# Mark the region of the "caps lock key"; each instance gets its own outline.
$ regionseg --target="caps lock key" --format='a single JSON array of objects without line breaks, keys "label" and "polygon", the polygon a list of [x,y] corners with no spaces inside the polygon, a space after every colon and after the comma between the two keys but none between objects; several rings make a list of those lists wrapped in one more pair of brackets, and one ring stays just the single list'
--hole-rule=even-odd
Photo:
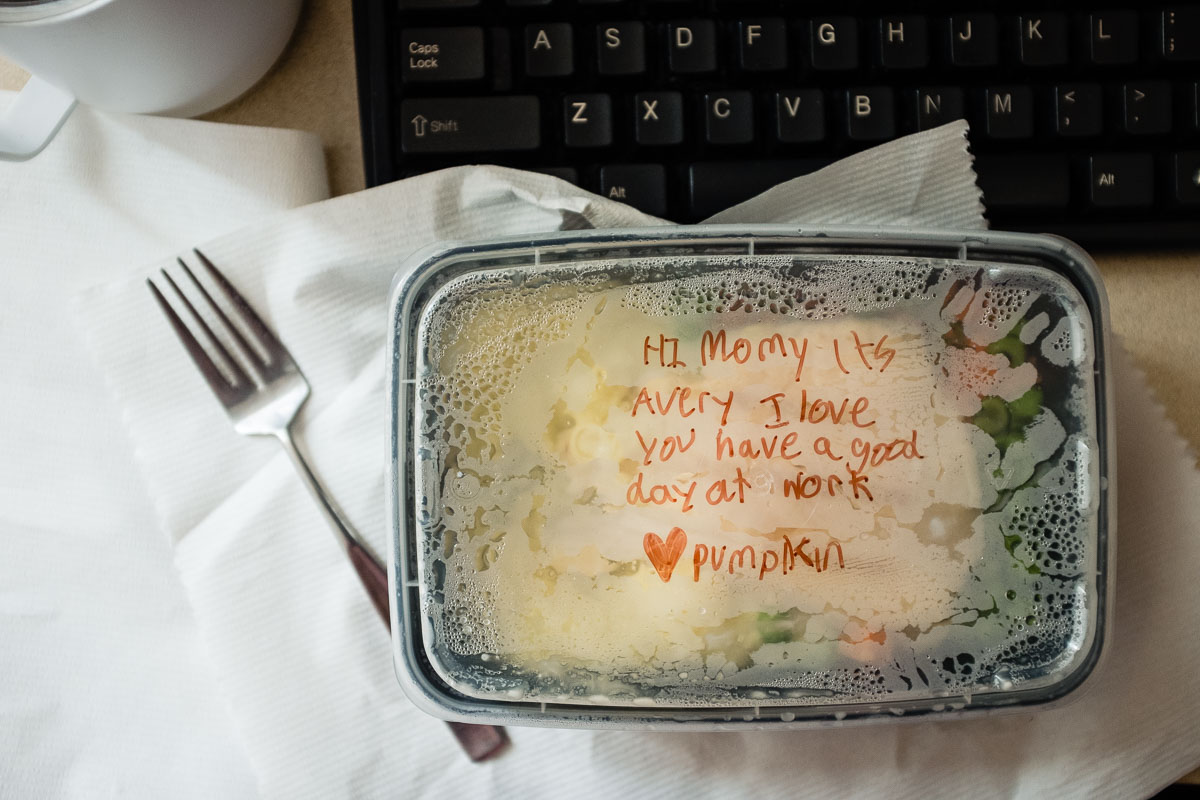
[{"label": "caps lock key", "polygon": [[403,30],[401,37],[403,53],[402,76],[405,82],[462,81],[483,79],[485,72],[484,43],[483,29],[479,27],[445,27],[441,28],[412,28]]}]

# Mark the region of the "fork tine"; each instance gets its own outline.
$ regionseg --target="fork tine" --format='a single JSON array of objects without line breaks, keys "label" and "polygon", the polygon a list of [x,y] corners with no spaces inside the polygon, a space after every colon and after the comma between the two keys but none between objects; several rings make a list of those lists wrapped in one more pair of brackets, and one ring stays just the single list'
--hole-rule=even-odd
[{"label": "fork tine", "polygon": [[[232,377],[231,384],[235,386],[254,383],[253,376],[246,371],[241,363],[235,359],[200,313],[179,287],[173,278],[163,269],[162,276],[174,291],[180,301],[187,309],[194,321],[204,333],[220,357],[226,362]],[[189,271],[189,276],[194,280]]]},{"label": "fork tine", "polygon": [[[237,401],[240,395],[237,385],[226,377],[156,285],[151,279],[147,278],[147,284],[158,304],[177,336],[219,400],[227,406]],[[171,285],[175,293],[188,307],[195,318],[207,329],[175,284],[165,272],[161,273]],[[225,356],[237,380],[239,376],[241,381],[247,380],[236,363]],[[220,347],[220,343],[208,332],[209,337]]]},{"label": "fork tine", "polygon": [[238,326],[234,324],[221,306],[216,303],[206,288],[201,284],[188,266],[181,258],[177,258],[177,262],[208,305],[219,319],[224,327],[230,334],[235,343],[235,347],[247,360],[256,380],[262,380],[262,369],[270,365],[272,359],[269,352],[264,356],[259,350],[245,338]]},{"label": "fork tine", "polygon": [[240,317],[262,344],[268,355],[268,363],[276,359],[285,364],[293,361],[285,347],[244,298],[229,282],[208,257],[197,248],[193,248],[193,252],[206,269],[214,281],[240,312]]}]

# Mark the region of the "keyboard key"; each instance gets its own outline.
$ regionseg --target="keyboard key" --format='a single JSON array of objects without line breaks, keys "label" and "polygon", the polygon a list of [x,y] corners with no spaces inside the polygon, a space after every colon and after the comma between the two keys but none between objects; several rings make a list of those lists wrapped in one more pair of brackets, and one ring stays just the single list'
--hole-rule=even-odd
[{"label": "keyboard key", "polygon": [[453,27],[449,28],[418,28],[406,29],[401,32],[401,41],[404,54],[402,65],[402,77],[406,82],[478,80],[484,77],[484,44],[483,29],[479,27]]},{"label": "keyboard key", "polygon": [[692,21],[671,23],[667,26],[668,42],[668,60],[671,71],[677,73],[703,73],[716,71],[716,37],[714,23],[710,20],[696,20]]},{"label": "keyboard key", "polygon": [[852,17],[823,17],[810,20],[810,46],[811,62],[814,69],[821,70],[847,70],[855,68],[858,64],[858,34],[857,21]]},{"label": "keyboard key", "polygon": [[956,87],[927,87],[915,90],[911,93],[914,103],[915,117],[918,131],[928,130],[958,119],[964,119],[964,100],[962,90]]},{"label": "keyboard key", "polygon": [[635,21],[602,25],[597,28],[597,70],[602,75],[636,75],[646,72],[645,29],[642,22]]},{"label": "keyboard key", "polygon": [[543,167],[539,168],[533,168],[531,171],[552,176],[561,179],[577,186],[579,185],[579,178],[577,169],[573,167]]},{"label": "keyboard key", "polygon": [[1200,204],[1200,151],[1177,152],[1174,157],[1175,199],[1182,204],[1195,205]]},{"label": "keyboard key", "polygon": [[1153,135],[1168,133],[1171,127],[1171,85],[1164,81],[1143,81],[1135,83],[1127,83],[1122,88],[1124,129],[1127,133],[1137,135]]},{"label": "keyboard key", "polygon": [[734,92],[706,93],[705,98],[706,139],[713,144],[746,144],[754,140],[754,108],[752,95],[745,91],[732,91]]},{"label": "keyboard key", "polygon": [[955,15],[950,19],[950,50],[952,63],[957,66],[970,67],[986,67],[996,65],[998,56],[997,35],[997,21],[993,14],[977,14]]},{"label": "keyboard key", "polygon": [[401,150],[406,153],[475,153],[534,150],[540,146],[540,103],[534,96],[423,99],[407,98],[401,104]]},{"label": "keyboard key", "polygon": [[849,138],[858,141],[878,141],[892,138],[895,134],[895,113],[893,91],[888,87],[871,87],[867,88],[850,89],[846,93],[846,133]]},{"label": "keyboard key", "polygon": [[1153,158],[1148,154],[1112,154],[1092,156],[1089,163],[1090,198],[1093,205],[1100,208],[1121,208],[1148,207],[1152,205],[1154,196],[1153,173]]},{"label": "keyboard key", "polygon": [[573,31],[571,24],[561,23],[554,24],[528,25],[525,29],[525,59],[526,73],[533,77],[561,77],[570,75],[574,72]]},{"label": "keyboard key", "polygon": [[787,56],[786,23],[780,18],[741,20],[737,26],[737,49],[741,69],[750,72],[778,71],[787,68]]},{"label": "keyboard key", "polygon": [[568,147],[605,147],[612,144],[612,115],[611,100],[608,94],[569,94],[564,97],[563,105],[564,123],[564,144]]},{"label": "keyboard key", "polygon": [[1173,62],[1192,62],[1200,60],[1200,7],[1194,6],[1185,8],[1174,8],[1163,11],[1161,17],[1161,50],[1164,58]]},{"label": "keyboard key", "polygon": [[1065,15],[1060,13],[1044,13],[1018,17],[1020,29],[1020,59],[1022,64],[1041,67],[1061,65],[1067,63],[1067,27]]},{"label": "keyboard key", "polygon": [[929,56],[927,26],[924,18],[913,16],[901,16],[899,17],[884,17],[879,22],[879,58],[883,67],[889,69],[922,69],[928,64]]},{"label": "keyboard key", "polygon": [[823,94],[818,88],[776,92],[776,138],[782,143],[805,143],[818,142],[824,139],[826,134],[825,113]]},{"label": "keyboard key", "polygon": [[1054,155],[981,155],[975,157],[979,185],[984,197],[985,206],[989,209],[1025,209],[1066,208],[1070,199],[1069,166],[1066,157]]},{"label": "keyboard key", "polygon": [[1111,11],[1103,13],[1093,14],[1089,16],[1089,40],[1091,61],[1096,64],[1131,64],[1136,62],[1138,54],[1138,17],[1135,11]]},{"label": "keyboard key", "polygon": [[666,174],[664,168],[656,163],[644,165],[607,165],[600,170],[600,194],[604,197],[626,203],[646,213],[661,217],[667,213]]},{"label": "keyboard key", "polygon": [[989,137],[999,139],[1009,139],[1028,138],[1033,135],[1033,92],[1028,86],[995,88],[986,90],[984,95],[986,112],[986,132]]},{"label": "keyboard key", "polygon": [[635,137],[638,144],[653,146],[664,146],[680,144],[684,139],[683,104],[682,95],[677,92],[648,92],[637,94],[634,99],[635,105]]},{"label": "keyboard key", "polygon": [[829,159],[804,159],[788,160],[773,160],[692,164],[689,170],[689,196],[691,213],[698,218],[705,218],[757,195],[783,181],[816,171],[831,163]]},{"label": "keyboard key", "polygon": [[482,0],[399,0],[399,8],[416,10],[419,9],[442,9],[478,6]]},{"label": "keyboard key", "polygon": [[1055,131],[1062,136],[1073,137],[1096,136],[1102,132],[1103,117],[1102,112],[1102,92],[1097,84],[1069,84],[1055,87]]}]

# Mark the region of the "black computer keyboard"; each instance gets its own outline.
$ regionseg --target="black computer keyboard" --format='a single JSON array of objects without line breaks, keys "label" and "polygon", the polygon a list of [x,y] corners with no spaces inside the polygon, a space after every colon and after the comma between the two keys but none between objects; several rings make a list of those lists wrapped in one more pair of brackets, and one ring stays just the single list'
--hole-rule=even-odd
[{"label": "black computer keyboard", "polygon": [[493,163],[547,172],[656,215],[692,223],[776,184],[877,143],[964,117],[971,123],[971,145],[993,228],[1059,232],[1086,243],[1166,244],[1200,241],[1200,3],[1125,7],[1061,2],[1027,9],[1007,3],[911,4],[746,0],[355,0],[355,30],[367,182],[373,185],[461,163]]}]

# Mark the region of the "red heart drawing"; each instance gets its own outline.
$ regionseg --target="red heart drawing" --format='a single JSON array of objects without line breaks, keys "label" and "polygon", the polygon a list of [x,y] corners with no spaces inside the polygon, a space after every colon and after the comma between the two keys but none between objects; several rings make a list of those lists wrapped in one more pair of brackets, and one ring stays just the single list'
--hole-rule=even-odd
[{"label": "red heart drawing", "polygon": [[687,535],[681,528],[675,527],[670,532],[665,543],[657,534],[649,532],[645,534],[643,544],[646,553],[663,582],[668,582],[687,542]]}]

